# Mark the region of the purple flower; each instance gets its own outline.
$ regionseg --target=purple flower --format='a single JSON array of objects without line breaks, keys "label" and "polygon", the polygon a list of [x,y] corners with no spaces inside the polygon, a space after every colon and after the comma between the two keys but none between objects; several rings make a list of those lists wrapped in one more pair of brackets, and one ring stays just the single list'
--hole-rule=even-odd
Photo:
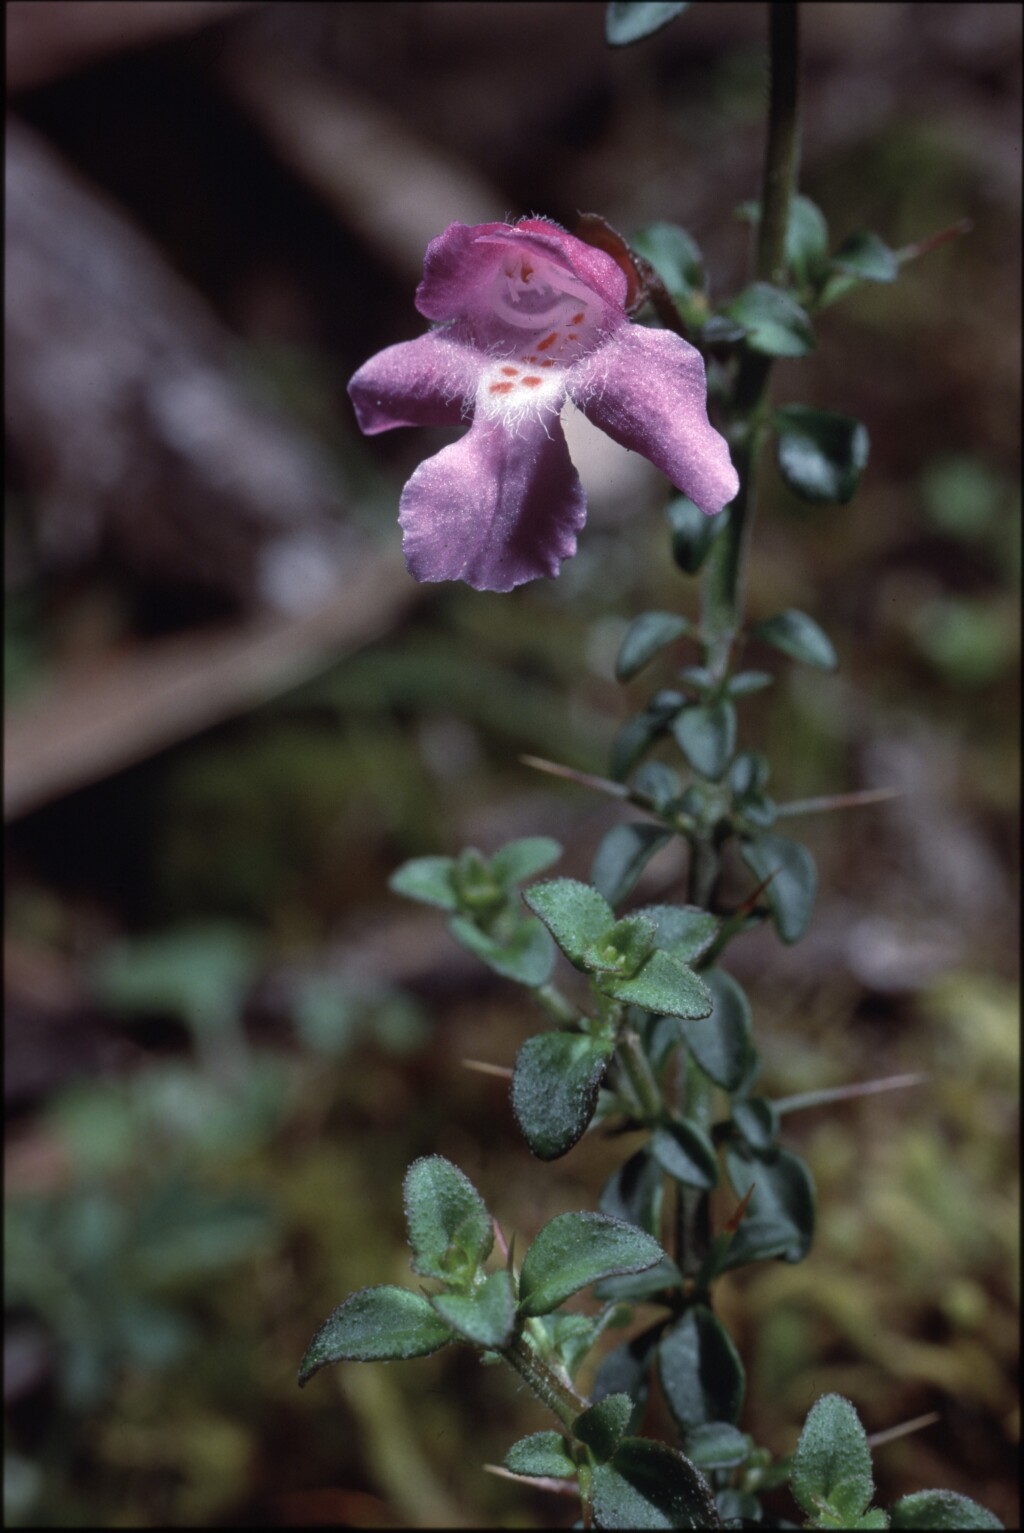
[{"label": "purple flower", "polygon": [[698,351],[674,333],[631,324],[624,309],[628,280],[616,260],[546,220],[530,219],[514,224],[452,225],[428,246],[415,305],[437,328],[416,340],[388,347],[360,368],[348,386],[362,432],[372,434],[403,425],[448,425],[470,420],[469,433],[419,466],[403,489],[399,518],[407,567],[419,581],[461,579],[480,590],[505,591],[539,576],[557,576],[561,560],[572,555],[587,512],[584,492],[569,455],[558,415],[567,397],[613,440],[644,455],[707,514],[717,513],[739,490],[725,439],[708,423],[704,364]]}]

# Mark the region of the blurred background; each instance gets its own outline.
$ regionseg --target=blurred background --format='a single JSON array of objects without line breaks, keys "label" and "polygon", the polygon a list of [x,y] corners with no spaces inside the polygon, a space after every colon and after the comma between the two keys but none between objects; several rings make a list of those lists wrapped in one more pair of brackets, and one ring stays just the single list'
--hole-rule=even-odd
[{"label": "blurred background", "polygon": [[[657,219],[681,222],[705,249],[715,299],[743,285],[750,234],[733,209],[758,193],[765,98],[764,5],[703,4],[639,47],[607,51],[600,3],[16,3],[6,7],[6,1094],[5,1515],[13,1526],[570,1526],[574,1505],[487,1475],[514,1438],[548,1423],[512,1377],[455,1348],[414,1364],[329,1370],[299,1395],[295,1368],[316,1326],[352,1288],[408,1279],[399,1183],[412,1157],[437,1151],[459,1162],[522,1241],[557,1211],[590,1207],[623,1147],[594,1133],[553,1168],[532,1161],[512,1122],[505,1083],[464,1069],[467,1056],[507,1067],[539,1020],[522,998],[453,945],[437,920],[388,894],[386,876],[405,857],[549,833],[567,848],[559,872],[583,877],[615,807],[520,764],[520,751],[603,773],[613,733],[648,694],[613,682],[613,657],[628,619],[646,606],[696,612],[697,589],[671,567],[659,476],[577,423],[569,428],[591,503],[590,525],[561,577],[499,597],[407,578],[394,519],[403,478],[453,434],[418,430],[362,441],[343,390],[370,353],[423,330],[412,301],[426,242],[451,222],[597,211],[625,233]],[[719,1302],[749,1369],[745,1427],[782,1455],[820,1392],[846,1393],[874,1433],[931,1410],[939,1422],[876,1452],[880,1500],[934,1484],[966,1492],[1017,1525],[1017,894],[1019,579],[1020,8],[1011,4],[806,6],[804,189],[826,212],[835,242],[866,226],[897,247],[968,217],[974,230],[825,314],[816,356],[778,367],[776,397],[857,415],[869,428],[872,459],[851,507],[808,508],[769,469],[749,584],[754,618],[793,604],[823,620],[840,653],[838,675],[807,672],[751,649],[779,682],[743,706],[741,743],[769,754],[777,799],[894,786],[899,799],[798,822],[822,874],[815,922],[794,950],[762,930],[732,951],[753,1003],[768,1095],[923,1070],[925,1086],[787,1117],[786,1137],[814,1167],[820,1231],[804,1265],[759,1264],[725,1280]],[[668,850],[651,864],[636,898],[676,897],[683,864]]]}]

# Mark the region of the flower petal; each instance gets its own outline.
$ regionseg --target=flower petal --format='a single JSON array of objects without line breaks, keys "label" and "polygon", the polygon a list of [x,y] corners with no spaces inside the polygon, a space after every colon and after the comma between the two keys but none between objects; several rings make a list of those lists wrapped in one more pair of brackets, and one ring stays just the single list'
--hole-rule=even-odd
[{"label": "flower petal", "polygon": [[568,393],[589,420],[620,444],[644,455],[707,514],[717,513],[738,494],[739,482],[725,439],[711,425],[707,416],[705,371],[701,353],[670,331],[647,329],[637,325],[619,325],[606,343],[571,369]]},{"label": "flower petal", "polygon": [[530,254],[569,273],[615,311],[622,312],[628,284],[624,273],[610,255],[575,238],[555,223],[537,218],[514,225],[499,223],[468,226],[456,221],[428,245],[424,263],[424,276],[416,292],[416,306],[428,319],[443,321],[471,314],[477,302],[486,302],[486,294],[504,254],[509,251]]},{"label": "flower petal", "polygon": [[482,362],[487,360],[438,332],[431,332],[412,341],[396,344],[375,355],[356,372],[347,387],[363,434],[374,434],[403,425],[435,426],[457,424],[464,420],[467,406],[474,396]]},{"label": "flower petal", "polygon": [[404,531],[404,552],[409,570],[419,581],[463,580],[478,590],[507,591],[536,577],[558,575],[560,562],[576,552],[576,534],[585,521],[587,501],[570,459],[557,412],[546,409],[521,418],[513,424],[479,412],[466,436],[420,465],[408,482],[401,497],[399,521]]}]

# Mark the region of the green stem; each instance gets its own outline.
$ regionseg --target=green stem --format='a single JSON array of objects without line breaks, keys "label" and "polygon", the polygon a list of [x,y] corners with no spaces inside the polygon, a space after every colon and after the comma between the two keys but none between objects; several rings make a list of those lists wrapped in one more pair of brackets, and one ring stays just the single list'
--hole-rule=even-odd
[{"label": "green stem", "polygon": [[756,274],[759,280],[778,285],[785,277],[785,246],[790,204],[796,188],[799,157],[799,41],[798,6],[795,0],[774,0],[770,7],[770,64],[771,74],[768,135],[756,259]]},{"label": "green stem", "polygon": [[552,983],[545,983],[534,990],[535,998],[554,1021],[564,1024],[574,1024],[579,1021],[580,1013],[577,1007]]},{"label": "green stem", "polygon": [[[719,685],[725,680],[742,623],[745,594],[745,574],[758,493],[759,463],[767,434],[772,359],[746,348],[741,359],[731,406],[729,434],[741,488],[723,517],[727,519],[709,554],[703,575],[701,629],[704,640],[704,662]],[[798,7],[794,0],[777,0],[770,6],[770,94],[768,132],[754,268],[755,279],[777,283],[785,279],[785,240],[799,160],[799,64]],[[707,908],[718,880],[720,865],[719,847],[707,836],[692,839],[689,899]]]},{"label": "green stem", "polygon": [[[707,647],[706,663],[718,681],[726,675],[731,651],[741,625],[746,561],[757,498],[758,465],[765,436],[772,359],[748,349],[741,360],[731,409],[730,436],[741,489],[726,514],[728,518],[709,555],[702,589],[702,627]],[[784,280],[786,233],[799,162],[799,60],[798,7],[794,0],[777,0],[770,6],[770,94],[768,132],[754,268],[755,280],[777,283]]]},{"label": "green stem", "polygon": [[664,1109],[663,1099],[638,1035],[631,1028],[623,1028],[617,1041],[617,1058],[634,1092],[644,1118],[649,1122],[656,1122],[661,1116]]},{"label": "green stem", "polygon": [[687,897],[689,903],[705,909],[710,909],[720,869],[720,859],[712,837],[698,833],[690,839],[690,860]]},{"label": "green stem", "polygon": [[[712,1237],[709,1196],[705,1191],[680,1185],[677,1209],[678,1264],[685,1277],[694,1277],[703,1266],[710,1249]],[[709,1128],[713,1106],[713,1084],[689,1051],[686,1056],[682,1110],[685,1116],[703,1129]]]},{"label": "green stem", "polygon": [[530,1346],[523,1336],[519,1334],[501,1354],[504,1359],[523,1379],[532,1392],[557,1418],[570,1433],[577,1417],[589,1407],[589,1400],[578,1394],[566,1378],[548,1365]]}]

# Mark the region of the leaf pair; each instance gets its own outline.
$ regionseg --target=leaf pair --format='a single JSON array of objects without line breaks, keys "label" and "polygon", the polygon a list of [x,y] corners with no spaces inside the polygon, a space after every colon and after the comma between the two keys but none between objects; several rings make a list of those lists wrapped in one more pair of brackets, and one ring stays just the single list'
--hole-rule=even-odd
[{"label": "leaf pair", "polygon": [[304,1356],[298,1377],[301,1385],[327,1363],[403,1359],[429,1355],[450,1341],[465,1340],[485,1350],[501,1350],[511,1344],[526,1318],[548,1316],[576,1292],[610,1276],[642,1271],[663,1259],[662,1247],[652,1236],[616,1218],[590,1212],[558,1215],[541,1229],[527,1251],[517,1282],[509,1266],[485,1275],[482,1269],[494,1245],[494,1223],[478,1191],[459,1169],[439,1155],[415,1161],[404,1179],[405,1205],[414,1270],[445,1285],[440,1293],[418,1293],[390,1284],[364,1289],[346,1299],[319,1328]]},{"label": "leaf pair", "polygon": [[793,1494],[810,1519],[809,1528],[864,1529],[994,1529],[1003,1526],[995,1516],[970,1498],[948,1491],[924,1491],[905,1496],[893,1504],[888,1515],[882,1509],[869,1506],[874,1493],[870,1446],[854,1406],[840,1395],[831,1394],[818,1399],[807,1417],[792,1463],[791,1482]]},{"label": "leaf pair", "polygon": [[555,952],[541,924],[523,913],[518,896],[518,885],[549,867],[562,854],[560,844],[548,837],[530,837],[509,843],[488,860],[471,847],[457,857],[429,856],[408,860],[390,878],[389,887],[395,892],[451,913],[447,929],[460,944],[500,975],[533,988],[545,983],[550,974]]},{"label": "leaf pair", "polygon": [[571,964],[589,975],[597,988],[608,997],[658,1014],[685,1017],[706,1016],[712,1008],[706,987],[681,956],[685,939],[674,940],[661,919],[661,912],[670,907],[653,907],[617,922],[610,904],[596,889],[572,879],[558,879],[526,889],[524,901],[540,917]]},{"label": "leaf pair", "polygon": [[581,1491],[591,1510],[594,1525],[599,1529],[712,1527],[720,1524],[708,1483],[692,1463],[679,1451],[649,1439],[624,1435],[632,1413],[632,1400],[622,1393],[607,1396],[573,1422],[574,1437],[583,1445],[576,1458],[568,1442],[557,1432],[539,1432],[519,1441],[510,1449],[505,1461],[507,1469],[521,1475],[570,1479],[579,1475]]}]

